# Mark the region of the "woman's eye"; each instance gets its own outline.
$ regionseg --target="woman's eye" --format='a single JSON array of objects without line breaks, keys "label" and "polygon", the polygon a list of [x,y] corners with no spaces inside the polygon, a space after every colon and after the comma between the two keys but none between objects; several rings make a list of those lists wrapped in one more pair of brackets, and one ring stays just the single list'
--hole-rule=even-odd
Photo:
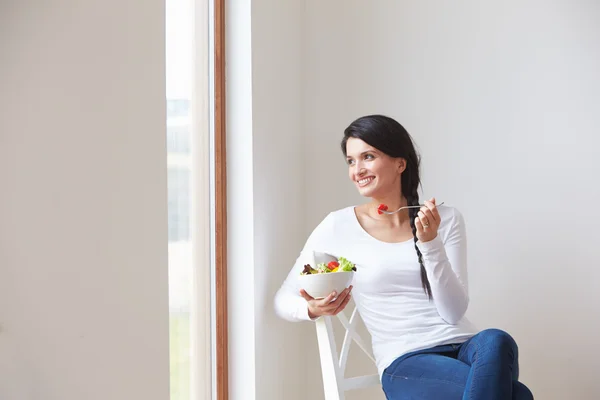
[{"label": "woman's eye", "polygon": [[370,154],[366,154],[368,155],[365,155],[365,159],[373,159],[374,157],[374,156]]},{"label": "woman's eye", "polygon": [[352,165],[354,162],[355,161],[351,159],[347,159],[347,163],[348,165]]}]

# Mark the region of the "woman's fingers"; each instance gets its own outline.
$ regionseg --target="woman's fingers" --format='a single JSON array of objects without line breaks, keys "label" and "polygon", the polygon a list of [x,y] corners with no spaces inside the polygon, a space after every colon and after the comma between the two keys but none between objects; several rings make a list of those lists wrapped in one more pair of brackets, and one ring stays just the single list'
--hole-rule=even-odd
[{"label": "woman's fingers", "polygon": [[420,219],[421,223],[424,228],[428,228],[430,224],[430,220],[429,219],[421,209],[418,213],[419,221]]},{"label": "woman's fingers", "polygon": [[307,302],[313,300],[315,299],[309,295],[308,294],[304,289],[300,289],[300,293],[303,298],[304,298]]},{"label": "woman's fingers", "polygon": [[337,295],[338,294],[334,291],[331,293],[326,297],[318,301],[318,306],[321,307],[329,307],[332,302]]},{"label": "woman's fingers", "polygon": [[431,209],[431,212],[437,224],[440,224],[441,218],[439,214],[438,208],[435,205],[433,209]]},{"label": "woman's fingers", "polygon": [[[421,217],[422,219],[422,222],[426,223],[431,226],[433,225],[437,226],[439,223],[437,219],[431,210],[427,208],[427,209],[419,212],[423,214]],[[423,219],[424,217],[425,219],[424,221]]]},{"label": "woman's fingers", "polygon": [[351,294],[349,293],[348,293],[344,300],[337,308],[334,312],[333,315],[337,315],[340,312],[345,309],[351,298]]},{"label": "woman's fingers", "polygon": [[341,292],[339,296],[325,308],[327,314],[334,315],[335,315],[336,311],[340,306],[340,305],[344,303],[348,297],[352,289],[352,285],[350,287]]},{"label": "woman's fingers", "polygon": [[438,223],[440,222],[440,218],[438,210],[436,205],[435,204],[435,199],[431,199],[434,201],[425,201],[425,207],[422,208],[422,210],[429,219],[433,222]]},{"label": "woman's fingers", "polygon": [[425,205],[420,208],[415,219],[416,235],[419,241],[426,242],[434,239],[437,235],[441,220],[437,207],[435,203],[435,198],[433,198],[424,202]]},{"label": "woman's fingers", "polygon": [[424,232],[424,228],[422,223],[420,217],[416,217],[415,220],[415,224],[417,232],[417,236],[421,236]]},{"label": "woman's fingers", "polygon": [[331,310],[335,310],[339,305],[344,300],[347,295],[349,291],[348,287],[347,289],[344,289],[334,301],[328,304],[327,305],[327,309],[331,311]]},{"label": "woman's fingers", "polygon": [[325,298],[317,300],[310,296],[305,290],[301,289],[300,292],[301,296],[308,302],[310,302],[309,309],[313,311],[313,314],[318,316],[327,315],[335,315],[345,307],[351,298],[350,293],[353,287],[352,285],[350,287],[341,292],[338,296],[335,291],[331,293]]}]

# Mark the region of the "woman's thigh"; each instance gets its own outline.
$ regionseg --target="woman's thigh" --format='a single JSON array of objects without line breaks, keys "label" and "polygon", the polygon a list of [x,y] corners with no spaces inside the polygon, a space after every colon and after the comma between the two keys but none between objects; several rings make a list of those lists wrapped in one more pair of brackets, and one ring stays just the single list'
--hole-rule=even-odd
[{"label": "woman's thigh", "polygon": [[384,392],[389,400],[421,399],[425,400],[429,399],[444,400],[462,399],[470,367],[466,364],[456,359],[436,354],[417,354],[395,362],[386,369],[382,377],[382,384]]}]

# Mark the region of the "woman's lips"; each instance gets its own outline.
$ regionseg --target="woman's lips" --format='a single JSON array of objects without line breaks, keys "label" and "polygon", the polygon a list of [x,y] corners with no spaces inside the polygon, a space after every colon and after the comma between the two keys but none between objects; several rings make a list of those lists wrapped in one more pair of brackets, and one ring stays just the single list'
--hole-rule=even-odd
[{"label": "woman's lips", "polygon": [[375,177],[371,176],[368,177],[359,179],[360,180],[357,180],[359,187],[363,187],[368,185],[372,182],[374,181]]}]

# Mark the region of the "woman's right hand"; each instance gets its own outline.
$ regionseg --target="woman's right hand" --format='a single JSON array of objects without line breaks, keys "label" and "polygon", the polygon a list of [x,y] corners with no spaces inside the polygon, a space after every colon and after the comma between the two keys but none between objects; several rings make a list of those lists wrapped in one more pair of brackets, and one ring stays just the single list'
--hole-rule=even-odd
[{"label": "woman's right hand", "polygon": [[[314,319],[323,316],[332,316],[336,315],[343,310],[351,299],[350,293],[353,287],[352,285],[344,290],[336,297],[337,293],[335,291],[330,294],[324,299],[315,299],[302,289],[300,291],[301,296],[307,301],[309,318]],[[334,299],[335,297],[335,301],[331,301]]]}]

